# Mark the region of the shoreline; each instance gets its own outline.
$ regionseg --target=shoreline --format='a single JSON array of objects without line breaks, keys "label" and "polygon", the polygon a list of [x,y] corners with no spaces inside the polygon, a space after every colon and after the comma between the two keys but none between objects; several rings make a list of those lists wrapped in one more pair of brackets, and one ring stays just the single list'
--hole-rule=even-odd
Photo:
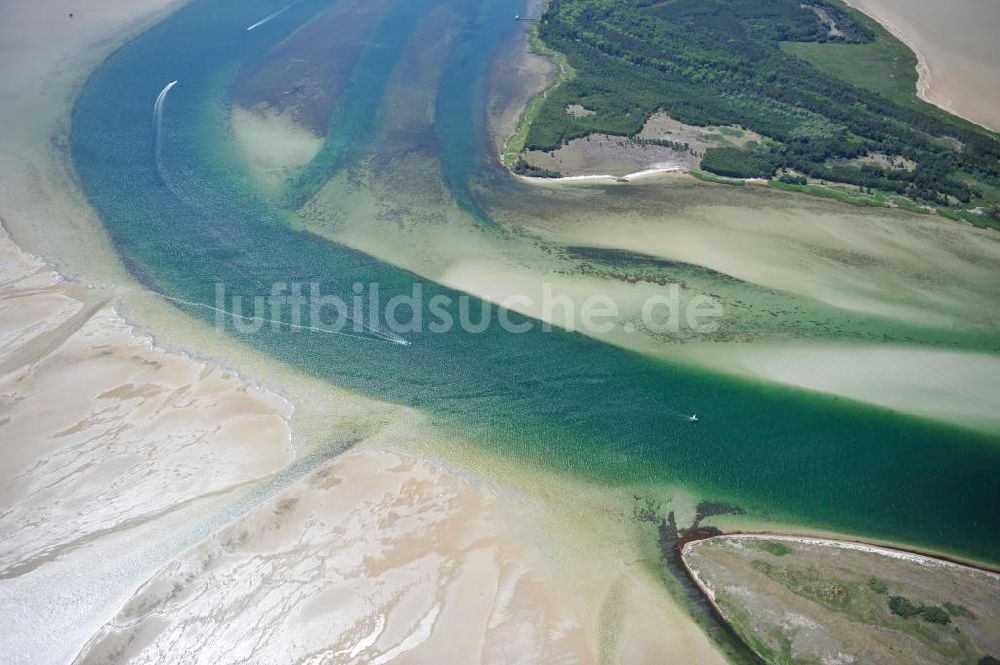
[{"label": "shoreline", "polygon": [[969,122],[989,131],[996,132],[1000,130],[967,116],[955,108],[952,101],[943,99],[939,100],[934,98],[934,77],[929,63],[923,49],[918,46],[911,35],[900,28],[882,12],[870,7],[865,7],[857,0],[843,0],[848,6],[875,21],[894,37],[904,44],[915,56],[917,60],[916,71],[918,75],[915,94],[917,98],[963,120]]},{"label": "shoreline", "polygon": [[[145,6],[126,5],[119,14],[110,9],[98,42],[67,25],[54,42],[37,47],[20,102],[0,101],[0,115],[21,132],[5,134],[0,187],[12,195],[0,198],[0,213],[12,217],[11,243],[58,270],[61,277],[105,292],[132,336],[142,336],[180,365],[191,366],[192,358],[221,375],[246,377],[296,407],[290,427],[301,468],[323,443],[351,442],[360,454],[350,459],[374,460],[379,454],[368,450],[402,443],[428,451],[425,458],[440,466],[442,436],[418,412],[359,396],[303,375],[240,343],[218,337],[212,325],[178,310],[141,286],[122,266],[115,247],[75,181],[65,144],[73,101],[90,72],[112,48],[149,24],[138,18]],[[54,560],[39,560],[32,573],[0,581],[0,602],[9,607],[22,607],[21,630],[1,641],[13,654],[32,654],[32,663],[70,662],[136,593],[191,551],[211,547],[206,531],[233,530],[229,518],[249,505],[240,497],[254,486],[241,483],[226,492],[190,500],[156,518],[122,524],[100,512],[90,516],[100,537],[72,540],[79,545]],[[543,552],[539,557],[500,555],[497,560],[515,560],[536,588],[586,628],[585,647],[595,653],[606,631],[596,610],[606,598],[626,588],[628,597],[620,629],[624,639],[652,652],[678,648],[695,662],[715,663],[714,649],[680,609],[664,599],[657,577],[639,574],[620,582],[622,572],[639,554],[631,549],[624,556],[615,545],[635,538],[630,524],[615,520],[623,535],[611,544],[603,538],[604,528],[578,531],[599,541],[580,552],[576,530],[555,539],[542,526],[561,521],[543,508],[544,493],[525,500],[517,482],[503,493],[503,515],[514,509],[525,511],[526,519],[499,533]],[[231,468],[255,465],[260,451],[248,451],[227,462],[221,449],[217,460],[205,465],[198,454],[183,457],[177,465],[198,473],[238,473]],[[488,498],[477,484],[459,483],[464,475],[447,468],[445,475],[467,489],[455,504],[473,521],[487,523],[477,507]],[[37,4],[18,30],[33,34],[52,12],[66,19],[54,4]],[[153,436],[151,454],[141,454],[151,467],[148,482],[170,482]],[[398,538],[391,521],[406,522],[397,514],[368,511],[388,525],[377,535],[389,545]],[[464,594],[454,600],[464,617],[475,616],[475,597]],[[575,572],[572,585],[551,569],[551,556]],[[670,629],[647,635],[640,627],[652,617]],[[256,507],[239,519],[249,522],[268,519],[268,511]],[[289,476],[280,468],[264,486],[269,492]],[[87,386],[72,393],[86,404],[90,393],[108,393]],[[62,537],[43,521],[40,535],[50,540]],[[172,503],[172,497],[138,488],[137,492]],[[98,332],[88,340],[112,346],[106,334]],[[90,466],[105,475],[108,461],[103,458]],[[297,511],[315,511],[312,500],[299,502]],[[308,483],[296,481],[285,490],[300,493]],[[132,391],[142,390],[150,378],[141,374]],[[341,547],[333,538],[324,547],[334,555]],[[87,485],[97,493],[113,484],[100,482]],[[50,479],[38,473],[24,476],[34,483]],[[551,621],[552,631],[566,629],[567,621]],[[339,493],[337,502],[349,508],[352,498]],[[248,422],[247,436],[266,432]],[[71,494],[80,492],[71,482],[60,490]],[[45,510],[49,505],[41,499],[28,507]],[[54,393],[44,392],[38,402],[44,406]],[[432,634],[440,640],[448,628],[435,628]],[[16,486],[8,485],[5,490],[20,499]],[[13,439],[34,440],[37,435],[29,433]],[[15,86],[20,75],[0,85]],[[509,468],[535,471],[512,462]],[[494,583],[481,572],[474,578]],[[186,485],[177,487],[178,495],[189,491]],[[50,415],[35,421],[47,426]],[[225,594],[225,585],[209,588]],[[406,477],[406,465],[397,474]]]},{"label": "shoreline", "polygon": [[822,545],[878,554],[928,566],[933,565],[943,565],[956,566],[975,570],[993,577],[1000,583],[1000,566],[992,566],[984,562],[976,562],[959,558],[944,553],[918,549],[902,545],[872,542],[848,536],[850,535],[821,537],[780,531],[758,530],[736,530],[717,533],[705,531],[694,532],[678,543],[682,555],[687,548],[699,542],[715,538],[730,539],[780,540],[805,544]]},{"label": "shoreline", "polygon": [[633,178],[640,178],[668,173],[681,173],[689,175],[689,170],[681,167],[670,167],[668,168],[653,168],[645,169],[620,176],[616,176],[605,174],[564,176],[553,178],[549,178],[519,175],[510,170],[511,176],[520,181],[542,184],[548,182],[558,183],[563,182],[577,182],[598,181],[625,182]]},{"label": "shoreline", "polygon": [[[934,93],[934,78],[931,67],[924,51],[917,45],[912,36],[900,28],[882,12],[870,7],[863,7],[859,0],[844,0],[845,4],[876,22],[895,38],[904,44],[914,55],[917,61],[916,67],[917,79],[915,94],[918,99],[988,131],[996,132],[1000,130],[973,118],[956,109],[951,99],[936,99]],[[590,175],[569,175],[553,178],[548,178],[518,175],[504,160],[507,147],[517,134],[526,118],[530,104],[538,97],[543,97],[562,82],[558,75],[549,84],[538,93],[529,98],[529,103],[523,107],[517,117],[517,122],[512,132],[501,141],[497,156],[497,160],[506,171],[517,180],[532,184],[548,182],[565,182],[606,181],[619,182],[654,174],[668,172],[690,173],[690,169],[675,167],[666,169],[646,168],[620,177],[606,174]],[[534,55],[529,46],[520,54],[522,58]],[[552,61],[554,66],[559,65],[548,55],[539,55]]]},{"label": "shoreline", "polygon": [[916,94],[917,98],[965,121],[992,132],[1000,132],[1000,127],[992,127],[984,122],[970,117],[965,113],[955,108],[955,102],[947,98],[938,99],[935,90],[935,81],[931,63],[926,56],[926,49],[918,46],[912,33],[899,27],[894,19],[888,17],[884,8],[873,7],[862,0],[844,0],[845,4],[876,22],[894,37],[903,43],[917,57],[917,85]]},{"label": "shoreline", "polygon": [[[154,293],[150,293],[143,290],[139,296],[143,301],[144,304],[148,302],[159,302],[159,297]],[[221,366],[224,370],[228,364],[226,361],[217,361],[213,359],[205,361],[214,364],[221,364]],[[127,325],[129,326],[129,330],[134,332],[137,325],[141,330],[143,326],[138,324],[134,324],[130,321],[126,321]],[[170,351],[171,354],[177,353],[176,354],[190,358],[190,354],[184,351]],[[395,418],[395,414],[390,412],[385,414],[385,419],[390,420]],[[183,323],[178,323],[171,327],[176,330],[187,325]],[[343,418],[342,409],[338,409],[336,416],[338,418]],[[168,308],[160,308],[164,311],[169,312],[174,312],[173,308],[168,306]],[[145,321],[149,320],[149,316],[141,316],[140,320]],[[129,287],[118,285],[118,289],[123,289],[127,291]],[[43,220],[47,218],[43,215],[39,215],[39,219]],[[208,334],[212,334],[209,326],[206,330]],[[266,373],[260,372],[255,372],[255,374],[262,374],[266,375]],[[130,300],[129,305],[133,305],[135,303]],[[172,334],[176,337],[176,332],[169,333]],[[169,345],[173,348],[177,345]],[[219,344],[225,346],[224,342]],[[118,305],[116,303],[115,308],[117,309]],[[154,335],[153,337],[154,341],[156,338]],[[199,327],[199,335],[201,331]],[[652,175],[651,173],[646,175]],[[339,403],[337,406],[341,406]],[[349,409],[352,407],[346,407]],[[400,436],[406,436],[404,434]],[[253,364],[248,361],[246,362]],[[284,380],[284,376],[282,380]]]},{"label": "shoreline", "polygon": [[738,543],[742,541],[781,541],[809,546],[854,551],[908,562],[917,565],[922,570],[935,568],[950,569],[955,575],[960,571],[968,571],[987,576],[1000,583],[1000,569],[989,569],[948,558],[934,556],[908,549],[880,546],[857,540],[826,538],[764,532],[743,532],[713,533],[711,528],[692,533],[677,544],[677,557],[686,578],[698,591],[703,601],[710,607],[714,617],[762,662],[766,660],[751,641],[743,638],[736,630],[734,623],[718,603],[715,592],[701,577],[700,573],[689,564],[686,557],[690,548],[700,543],[714,540]]}]

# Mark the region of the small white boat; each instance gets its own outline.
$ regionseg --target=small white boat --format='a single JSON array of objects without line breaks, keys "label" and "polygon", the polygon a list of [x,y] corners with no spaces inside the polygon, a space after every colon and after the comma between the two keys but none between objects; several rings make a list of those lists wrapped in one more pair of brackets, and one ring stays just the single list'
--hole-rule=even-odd
[{"label": "small white boat", "polygon": [[687,418],[691,422],[698,422],[699,420],[697,414],[693,414]]}]

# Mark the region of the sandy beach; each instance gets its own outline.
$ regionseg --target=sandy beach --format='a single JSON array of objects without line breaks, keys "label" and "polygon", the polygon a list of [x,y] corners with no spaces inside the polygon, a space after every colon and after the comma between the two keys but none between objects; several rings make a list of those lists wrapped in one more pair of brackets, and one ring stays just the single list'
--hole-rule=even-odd
[{"label": "sandy beach", "polygon": [[[195,519],[234,493],[270,477],[296,460],[289,419],[293,409],[287,401],[232,373],[155,347],[150,337],[136,334],[109,304],[108,292],[65,280],[45,262],[20,250],[0,229],[0,437],[7,443],[0,454],[0,607],[21,617],[23,629],[8,635],[7,650],[15,662],[57,662],[74,652],[74,639],[84,640],[103,612],[113,611],[116,597],[130,588],[126,579],[60,605],[17,604],[43,584],[54,599],[96,580],[95,555],[107,563],[128,557],[113,547],[122,537],[179,527],[177,520]],[[59,578],[75,570],[71,585]]]},{"label": "sandy beach", "polygon": [[[255,644],[256,653],[286,654],[291,643],[306,663],[335,657],[344,662],[461,658],[468,661],[501,662],[526,657],[540,661],[594,662],[601,643],[618,642],[616,662],[636,663],[666,647],[706,663],[718,659],[710,643],[668,598],[657,577],[636,569],[622,577],[621,565],[643,554],[612,543],[635,540],[635,526],[614,516],[627,510],[628,487],[609,505],[606,493],[540,474],[532,477],[515,462],[467,457],[475,447],[461,441],[444,447],[418,415],[385,408],[364,448],[329,461],[308,462],[294,446],[291,403],[235,374],[180,354],[166,352],[132,329],[109,305],[104,291],[65,280],[45,262],[24,252],[0,234],[0,395],[0,437],[19,442],[0,457],[3,513],[0,517],[0,611],[19,614],[22,629],[2,641],[13,662],[162,662],[193,651],[224,663],[241,655],[205,635],[231,634],[234,644]],[[596,517],[555,527],[550,501],[571,491],[579,497],[575,508]],[[366,411],[343,398],[325,408],[331,429],[340,418],[364,428]],[[403,450],[413,447],[450,458],[462,468],[490,469],[492,475],[474,476]],[[604,626],[603,605],[615,602],[617,623]],[[54,604],[31,603],[41,593]],[[656,620],[671,626],[647,632]]]}]

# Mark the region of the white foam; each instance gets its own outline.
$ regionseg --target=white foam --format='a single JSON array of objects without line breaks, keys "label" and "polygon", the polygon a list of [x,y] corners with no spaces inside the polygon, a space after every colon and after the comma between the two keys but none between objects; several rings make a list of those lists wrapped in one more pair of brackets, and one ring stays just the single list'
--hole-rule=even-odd
[{"label": "white foam", "polygon": [[246,28],[247,31],[251,31],[267,23],[276,18],[290,9],[292,5],[289,5],[284,8],[273,13]]}]

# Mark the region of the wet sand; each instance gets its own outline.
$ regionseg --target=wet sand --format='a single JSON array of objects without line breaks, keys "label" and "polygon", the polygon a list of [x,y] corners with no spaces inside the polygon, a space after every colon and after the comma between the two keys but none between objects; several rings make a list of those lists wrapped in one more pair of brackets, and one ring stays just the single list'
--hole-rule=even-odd
[{"label": "wet sand", "polygon": [[589,644],[572,608],[534,572],[542,563],[537,549],[511,531],[499,502],[419,459],[388,452],[367,451],[343,456],[170,563],[140,589],[79,656],[77,663],[152,663],[174,661],[188,652],[215,663],[271,661],[366,663],[405,662],[588,662]]},{"label": "wet sand", "polygon": [[[998,325],[993,303],[997,294],[993,273],[1000,262],[1000,242],[995,233],[934,217],[854,207],[765,190],[703,185],[684,176],[665,174],[618,187],[617,195],[626,190],[635,206],[623,211],[613,197],[600,195],[607,187],[557,183],[542,185],[549,195],[528,212],[504,211],[508,220],[554,242],[622,250],[703,266],[743,281],[812,298],[842,309],[931,325]],[[551,214],[561,204],[579,205],[579,214],[571,216]],[[657,199],[666,187],[672,193],[668,204]]]},{"label": "wet sand", "polygon": [[249,109],[233,106],[230,118],[231,127],[246,164],[262,186],[271,191],[278,191],[290,174],[309,163],[322,148],[323,139],[295,121],[290,113],[281,113],[270,107],[260,106]]},{"label": "wet sand", "polygon": [[[28,607],[17,602],[36,579],[50,579],[52,571],[79,568],[75,579],[82,585],[91,571],[81,563],[95,547],[110,547],[104,561],[123,557],[112,548],[116,535],[164,526],[179,515],[191,516],[189,509],[273,476],[296,458],[289,420],[293,408],[287,401],[234,374],[155,347],[149,337],[135,334],[109,303],[108,292],[64,280],[50,265],[21,251],[0,228],[0,437],[5,443],[0,456],[0,602],[4,616],[20,615],[22,628],[8,645],[16,662],[53,662],[74,649],[73,638],[86,637],[86,623],[96,621],[94,602],[111,612],[115,590],[110,588],[65,605],[53,616],[40,596]],[[61,595],[57,585],[46,585],[53,598]]]},{"label": "wet sand", "polygon": [[[570,479],[553,478],[499,458],[469,458],[470,442],[449,443],[451,464],[432,463],[430,457],[443,454],[439,436],[418,414],[323,385],[216,333],[141,289],[122,268],[96,216],[76,187],[64,147],[71,102],[88,73],[110,49],[178,3],[108,3],[71,21],[57,2],[33,2],[1,27],[5,76],[0,81],[0,117],[8,129],[0,134],[0,213],[18,242],[46,259],[25,254],[5,236],[0,241],[0,383],[0,431],[6,446],[0,465],[4,479],[0,512],[0,614],[18,626],[0,638],[9,663],[69,663],[89,644],[81,658],[96,659],[130,628],[119,622],[131,612],[143,630],[118,658],[142,660],[165,645],[210,651],[221,643],[286,652],[290,641],[257,621],[285,603],[303,599],[281,624],[304,642],[314,659],[345,648],[358,660],[394,652],[406,658],[458,651],[497,662],[563,655],[573,662],[642,662],[668,650],[691,662],[722,663],[711,643],[668,595],[649,563],[640,562],[640,533],[623,515],[629,506],[609,508],[605,488],[589,488],[593,518],[553,536],[568,520],[551,512],[571,492],[585,492]],[[173,644],[159,622],[185,628],[214,616],[230,626],[229,639],[206,643],[186,632]],[[177,597],[164,597],[157,586],[185,567],[206,560],[205,574],[191,576]],[[251,118],[250,143],[289,130],[271,118]],[[232,584],[232,575],[258,563],[258,593]],[[330,463],[323,460],[351,445],[378,446]],[[301,572],[316,572],[332,592],[324,596]],[[503,473],[486,482],[467,475],[469,467]],[[335,595],[371,592],[354,605]],[[610,624],[603,609],[608,601],[616,610]],[[249,377],[266,377],[267,389]],[[256,554],[269,547],[269,562]],[[177,349],[198,349],[196,358]],[[332,558],[344,566],[324,568]]]},{"label": "wet sand", "polygon": [[918,96],[948,111],[1000,132],[1000,44],[995,37],[996,28],[1000,23],[1000,4],[992,0],[962,0],[950,4],[929,0],[847,0],[849,4],[876,19],[918,55]]}]

